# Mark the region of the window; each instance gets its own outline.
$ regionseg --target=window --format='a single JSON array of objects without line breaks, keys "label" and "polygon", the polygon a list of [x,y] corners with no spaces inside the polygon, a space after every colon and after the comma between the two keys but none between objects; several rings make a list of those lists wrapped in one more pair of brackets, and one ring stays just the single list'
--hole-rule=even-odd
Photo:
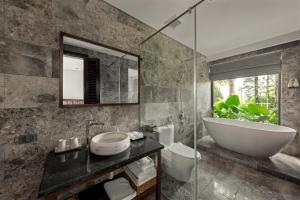
[{"label": "window", "polygon": [[214,116],[222,118],[236,119],[253,121],[278,124],[279,122],[279,96],[278,92],[279,86],[279,74],[273,74],[267,75],[255,76],[225,80],[221,80],[213,81],[213,96]]},{"label": "window", "polygon": [[279,124],[280,96],[280,70],[281,66],[280,57],[281,56],[280,52],[275,52],[244,59],[218,64],[210,65],[210,78],[212,81],[212,102],[214,114],[215,117],[242,120],[246,120],[267,123]]}]

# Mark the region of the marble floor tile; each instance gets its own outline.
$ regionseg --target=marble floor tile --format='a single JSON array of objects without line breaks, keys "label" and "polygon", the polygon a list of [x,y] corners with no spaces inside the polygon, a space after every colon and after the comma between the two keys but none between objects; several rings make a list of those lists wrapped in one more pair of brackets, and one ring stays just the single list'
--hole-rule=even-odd
[{"label": "marble floor tile", "polygon": [[300,159],[296,157],[290,156],[283,153],[279,153],[273,156],[268,159],[261,159],[248,156],[225,149],[217,145],[214,141],[210,136],[205,136],[198,141],[198,148],[206,152],[212,153],[219,157],[232,161],[231,163],[238,163],[243,165],[272,175],[287,180],[294,182],[298,184],[300,183]]},{"label": "marble floor tile", "polygon": [[200,191],[199,190],[198,195],[197,199],[202,200],[234,200],[235,196],[235,192],[239,189],[235,186],[237,185],[230,186],[230,185],[227,186],[223,185],[219,185],[219,183],[214,181],[213,181],[204,189],[206,190]]},{"label": "marble floor tile", "polygon": [[[300,185],[281,179],[245,166],[229,160],[224,159],[213,154],[201,151],[202,159],[198,162],[197,169],[197,186],[198,192],[197,199],[200,200],[296,200],[300,199]],[[180,182],[175,179],[164,172],[162,174],[162,193],[168,200],[183,199],[192,200],[194,186],[194,182],[192,180],[188,182]]]},{"label": "marble floor tile", "polygon": [[268,200],[272,198],[273,194],[267,187],[261,185],[257,185],[243,182],[241,186],[236,195],[236,200],[240,200],[247,199],[252,200],[259,199]]},{"label": "marble floor tile", "polygon": [[[156,198],[156,193],[154,192],[152,193],[148,196],[143,199],[145,200],[155,200]],[[161,200],[167,200],[162,194],[161,196]]]},{"label": "marble floor tile", "polygon": [[[205,190],[198,190],[198,198],[203,199],[215,199],[220,200],[227,199],[225,200],[235,199],[236,195],[240,188],[243,182],[243,180],[240,176],[231,175],[231,173],[226,173],[226,171],[223,171],[219,170],[219,173],[215,175],[214,176],[208,186],[203,189]],[[199,181],[197,184],[199,185]],[[234,167],[233,170],[234,172]]]},{"label": "marble floor tile", "polygon": [[296,184],[279,179],[274,179],[268,184],[271,184],[267,187],[272,191],[273,197],[272,195],[272,200],[296,200],[300,199],[300,185],[296,185]]},{"label": "marble floor tile", "polygon": [[179,199],[186,200],[192,200],[192,190],[189,188],[191,187],[186,187],[184,186],[190,184],[189,182],[187,183],[182,182],[178,181],[172,177],[167,174],[163,172],[162,174],[161,181],[161,188],[162,194],[170,200],[175,200]]}]

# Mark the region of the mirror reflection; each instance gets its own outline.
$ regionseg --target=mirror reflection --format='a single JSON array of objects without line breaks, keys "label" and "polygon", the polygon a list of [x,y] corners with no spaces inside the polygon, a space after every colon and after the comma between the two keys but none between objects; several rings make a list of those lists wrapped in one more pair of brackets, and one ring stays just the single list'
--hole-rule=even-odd
[{"label": "mirror reflection", "polygon": [[65,105],[84,104],[84,79],[83,75],[84,65],[84,59],[80,57],[70,55],[65,53],[63,56],[63,67],[64,65],[63,74],[63,84],[64,88],[63,97],[63,104]]},{"label": "mirror reflection", "polygon": [[68,36],[63,36],[63,53],[62,58],[63,70],[62,93],[63,91],[62,105],[103,104],[130,104],[139,102],[139,56],[113,48],[81,40]]}]

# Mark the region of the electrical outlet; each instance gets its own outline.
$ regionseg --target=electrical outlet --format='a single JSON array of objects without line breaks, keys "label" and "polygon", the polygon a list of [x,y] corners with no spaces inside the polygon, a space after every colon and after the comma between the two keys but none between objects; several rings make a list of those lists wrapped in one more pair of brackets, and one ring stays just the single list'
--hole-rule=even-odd
[{"label": "electrical outlet", "polygon": [[37,141],[37,134],[25,134],[27,135],[22,135],[18,137],[18,144],[23,144],[30,143],[36,141]]}]

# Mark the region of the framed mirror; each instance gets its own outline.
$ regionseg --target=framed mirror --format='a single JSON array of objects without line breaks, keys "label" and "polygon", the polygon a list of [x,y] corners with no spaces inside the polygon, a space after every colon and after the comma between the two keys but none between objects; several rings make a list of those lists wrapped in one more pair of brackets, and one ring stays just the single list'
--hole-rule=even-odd
[{"label": "framed mirror", "polygon": [[119,49],[95,42],[76,36],[62,32],[60,35],[60,106],[65,107],[92,105],[114,105],[135,104],[139,104],[139,82],[140,56]]}]

